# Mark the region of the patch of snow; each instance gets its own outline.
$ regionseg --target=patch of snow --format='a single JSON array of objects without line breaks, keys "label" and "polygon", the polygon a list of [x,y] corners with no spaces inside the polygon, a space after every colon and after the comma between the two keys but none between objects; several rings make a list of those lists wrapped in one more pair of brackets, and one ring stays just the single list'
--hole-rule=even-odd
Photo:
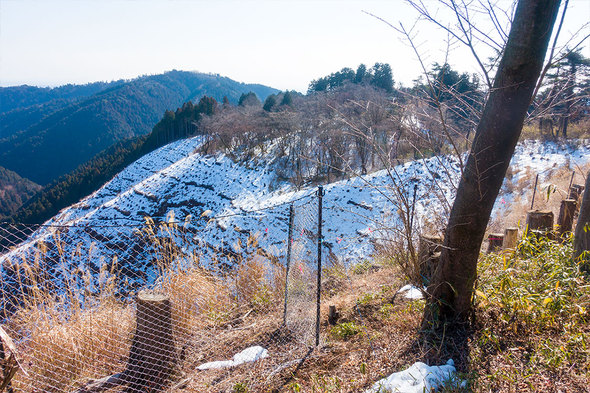
[{"label": "patch of snow", "polygon": [[397,293],[405,293],[405,297],[409,299],[422,299],[423,297],[422,291],[418,288],[410,284],[408,284],[399,289]]},{"label": "patch of snow", "polygon": [[449,359],[445,365],[439,366],[429,366],[421,362],[417,362],[407,369],[393,374],[375,383],[366,393],[383,393],[387,392],[398,393],[421,393],[435,391],[442,386],[448,381],[454,382],[463,387],[467,386],[465,381],[456,381],[456,370],[453,360]]},{"label": "patch of snow", "polygon": [[198,370],[221,369],[234,367],[245,363],[249,363],[257,361],[264,358],[268,357],[268,351],[264,348],[260,346],[253,346],[246,349],[235,355],[232,360],[216,361],[202,364],[197,367]]}]

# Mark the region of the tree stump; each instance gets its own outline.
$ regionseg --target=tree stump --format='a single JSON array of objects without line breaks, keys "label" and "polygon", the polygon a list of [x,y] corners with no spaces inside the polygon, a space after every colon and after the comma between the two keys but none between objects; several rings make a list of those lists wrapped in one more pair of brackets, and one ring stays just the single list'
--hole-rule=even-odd
[{"label": "tree stump", "polygon": [[172,330],[171,304],[169,298],[164,295],[143,291],[138,294],[136,317],[136,330],[133,338],[126,370],[124,372],[128,381],[128,387],[124,392],[158,392],[164,390],[168,383],[176,365],[176,354]]},{"label": "tree stump", "polygon": [[504,237],[504,234],[500,233],[490,233],[488,236],[488,242],[489,242],[488,246],[487,253],[490,253],[498,251],[502,249]]},{"label": "tree stump", "polygon": [[418,254],[419,264],[418,272],[419,276],[419,280],[426,288],[430,284],[438,263],[438,260],[435,254],[440,256],[440,252],[442,249],[442,244],[443,240],[441,236],[433,235],[421,235],[419,241],[419,250]]},{"label": "tree stump", "polygon": [[566,199],[572,199],[576,201],[577,201],[584,190],[584,186],[582,185],[576,184],[572,184],[571,189],[570,187],[568,198]]},{"label": "tree stump", "polygon": [[126,367],[124,371],[89,383],[75,392],[78,393],[98,393],[117,386],[127,385],[123,392],[128,393],[151,392],[161,392],[168,386],[176,365],[177,359],[172,330],[171,303],[167,296],[146,291],[142,291],[137,295],[136,328],[132,342]]},{"label": "tree stump", "polygon": [[504,236],[503,247],[502,245],[503,250],[514,249],[516,249],[518,238],[518,228],[515,227],[505,228]]},{"label": "tree stump", "polygon": [[336,306],[332,305],[329,306],[328,321],[330,325],[335,325],[337,322],[340,316],[340,313],[337,311]]},{"label": "tree stump", "polygon": [[549,211],[530,210],[527,215],[527,219],[525,236],[534,236],[538,238],[545,237],[552,239],[553,237],[553,229],[554,217],[553,212]]},{"label": "tree stump", "polygon": [[558,236],[560,241],[563,242],[565,241],[565,234],[572,231],[574,218],[577,206],[577,201],[573,199],[566,199],[561,202],[560,210],[558,218]]}]

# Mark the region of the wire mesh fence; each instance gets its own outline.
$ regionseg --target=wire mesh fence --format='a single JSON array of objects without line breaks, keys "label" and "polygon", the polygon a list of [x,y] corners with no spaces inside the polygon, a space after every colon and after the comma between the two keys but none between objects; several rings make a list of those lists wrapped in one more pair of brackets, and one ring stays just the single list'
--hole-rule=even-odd
[{"label": "wire mesh fence", "polygon": [[[281,365],[305,356],[315,336],[317,256],[317,198],[310,196],[294,202],[291,253],[291,272],[287,275],[287,257],[290,204],[284,204],[245,214],[242,220],[254,220],[270,212],[279,225],[258,234],[239,229],[239,220],[233,220],[231,234],[224,237],[224,217],[201,216],[199,220],[178,219],[173,216],[160,220],[120,224],[108,222],[65,225],[29,225],[5,223],[0,224],[0,292],[2,327],[13,338],[26,373],[17,373],[9,388],[21,392],[86,392],[110,389],[127,392],[175,390],[187,375],[197,370],[209,370],[198,380],[190,380],[189,391],[212,391],[210,385],[224,375],[222,385],[247,381],[250,387],[263,386]],[[255,366],[228,374],[231,367],[258,359]],[[266,247],[257,244],[264,237]]]},{"label": "wire mesh fence", "polygon": [[367,212],[395,218],[382,208],[341,194],[326,195],[327,207],[322,207],[322,188],[316,193],[305,192],[280,204],[216,215],[207,210],[195,212],[196,216],[147,218],[142,222],[127,220],[80,221],[64,225],[51,222],[41,225],[0,223],[0,299],[2,307],[1,326],[14,340],[25,371],[17,374],[10,384],[14,392],[31,392],[168,391],[229,391],[242,383],[255,391],[264,391],[279,372],[307,356],[310,349],[326,340],[320,333],[320,289],[329,292],[334,285],[347,285],[338,266],[379,238],[383,230]]},{"label": "wire mesh fence", "polygon": [[315,198],[293,205],[292,211],[293,217],[289,240],[291,242],[287,262],[285,295],[286,303],[284,322],[287,327],[298,334],[303,344],[310,346],[315,344],[316,336],[316,319],[318,260],[317,250],[318,236],[318,204]]}]

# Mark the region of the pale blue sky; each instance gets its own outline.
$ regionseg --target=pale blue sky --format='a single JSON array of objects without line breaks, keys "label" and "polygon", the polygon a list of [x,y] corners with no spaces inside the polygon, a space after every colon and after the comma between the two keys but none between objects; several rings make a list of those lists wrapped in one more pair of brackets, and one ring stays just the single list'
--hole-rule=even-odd
[{"label": "pale blue sky", "polygon": [[[369,66],[377,62],[391,63],[395,81],[408,85],[420,75],[419,65],[413,53],[393,29],[361,11],[369,11],[396,25],[400,20],[411,26],[416,14],[401,0],[363,1],[344,0],[336,1],[262,1],[138,0],[0,0],[0,86],[23,84],[50,86],[134,77],[145,74],[154,74],[173,69],[217,73],[242,82],[260,83],[280,89],[306,90],[311,80],[347,66],[355,69],[361,62]],[[428,63],[445,61],[445,34],[421,23],[416,40]],[[571,0],[571,7],[567,15],[564,36],[590,20],[590,0]],[[450,56],[451,64],[461,71],[476,71],[467,51],[455,47]],[[585,44],[584,54],[590,58],[590,43]]]}]

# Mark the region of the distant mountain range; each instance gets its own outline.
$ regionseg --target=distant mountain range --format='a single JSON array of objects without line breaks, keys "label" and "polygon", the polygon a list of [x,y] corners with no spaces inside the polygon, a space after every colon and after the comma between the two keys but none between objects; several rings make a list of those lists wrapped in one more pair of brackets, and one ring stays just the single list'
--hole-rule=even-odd
[{"label": "distant mountain range", "polygon": [[224,97],[236,104],[241,94],[252,91],[262,100],[278,90],[260,85],[239,83],[223,76],[181,71],[171,71],[163,74],[142,77],[128,81],[101,82],[84,85],[68,85],[52,89],[27,86],[8,87],[0,88],[0,165],[37,184],[46,185],[60,176],[70,172],[116,142],[137,136],[148,134],[163,115],[165,110],[174,109],[189,101],[197,101],[204,95],[210,96],[221,102]]}]

